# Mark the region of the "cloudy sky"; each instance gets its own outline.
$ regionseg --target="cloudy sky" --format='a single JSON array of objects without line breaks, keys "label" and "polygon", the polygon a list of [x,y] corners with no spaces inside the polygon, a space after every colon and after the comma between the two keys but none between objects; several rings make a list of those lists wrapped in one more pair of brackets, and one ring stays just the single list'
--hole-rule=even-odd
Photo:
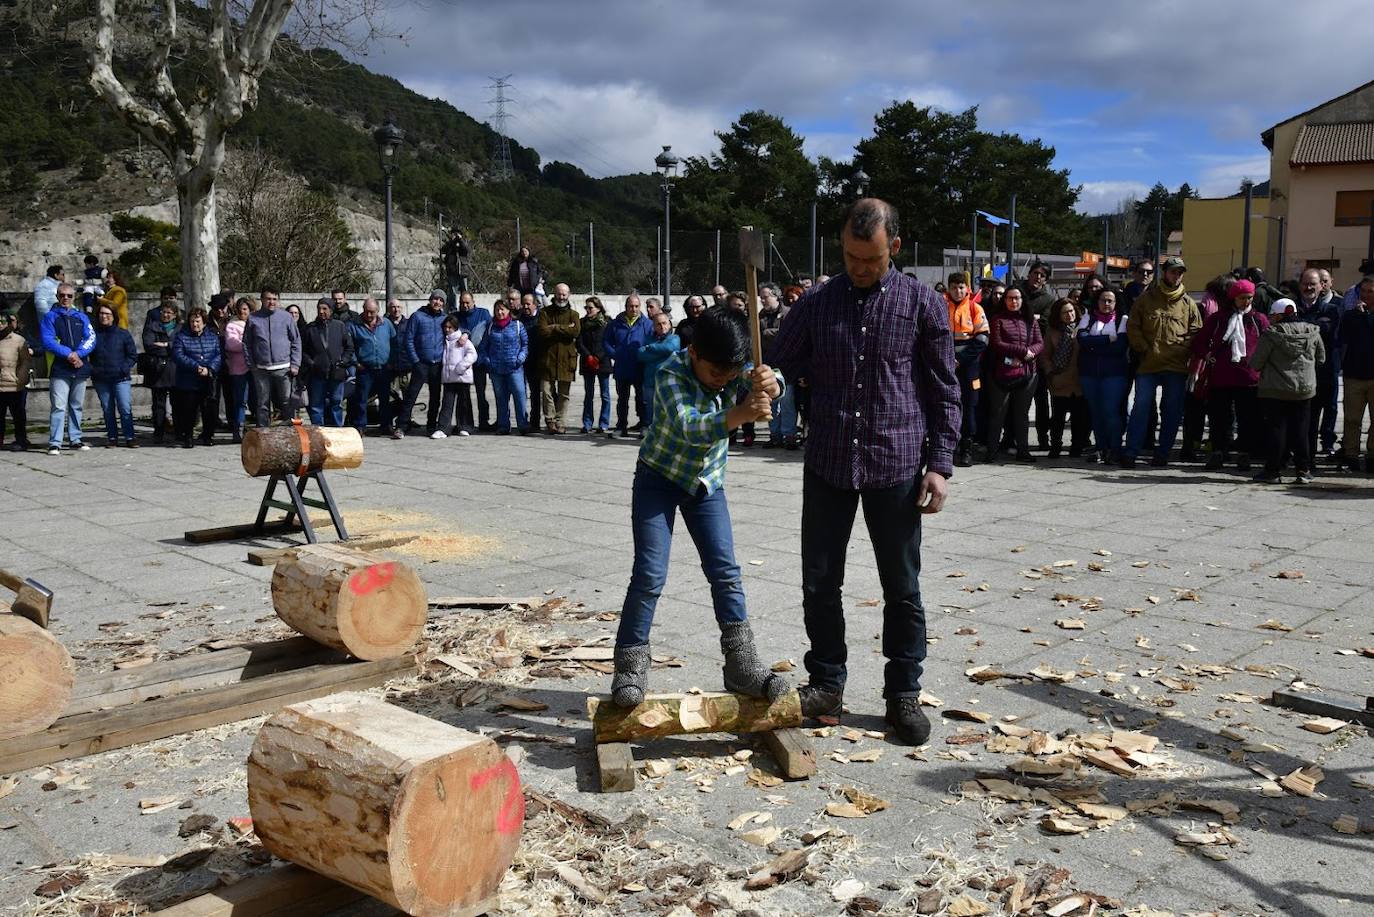
[{"label": "cloudy sky", "polygon": [[1225,0],[1109,0],[1095,5],[1065,0],[957,2],[826,3],[815,0],[588,0],[424,0],[390,5],[388,27],[406,38],[375,43],[364,62],[428,96],[441,97],[480,120],[489,120],[490,77],[511,75],[510,134],[548,159],[572,161],[594,176],[649,170],[663,143],[681,155],[713,152],[715,136],[743,111],[760,108],[782,116],[805,138],[808,154],[848,158],[856,141],[871,132],[873,115],[896,98],[953,110],[979,105],[981,127],[1039,138],[1057,148],[1057,161],[1083,189],[1080,210],[1099,213],[1158,180],[1173,188],[1186,181],[1207,195],[1231,194],[1242,178],[1267,179],[1268,157],[1258,138],[1263,129],[1373,78],[1366,34],[1368,0]]}]

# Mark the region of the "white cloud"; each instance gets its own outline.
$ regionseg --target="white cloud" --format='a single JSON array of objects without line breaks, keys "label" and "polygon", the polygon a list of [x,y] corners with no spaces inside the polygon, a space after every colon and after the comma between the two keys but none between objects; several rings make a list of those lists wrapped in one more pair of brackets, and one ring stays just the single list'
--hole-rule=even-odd
[{"label": "white cloud", "polygon": [[1122,201],[1133,197],[1137,199],[1142,198],[1150,191],[1150,185],[1137,181],[1093,181],[1082,183],[1082,190],[1076,208],[1079,213],[1093,215],[1115,212]]},{"label": "white cloud", "polygon": [[1224,157],[1198,157],[1212,163],[1203,169],[1198,185],[1199,194],[1204,197],[1223,197],[1238,193],[1242,179],[1248,178],[1257,183],[1269,179],[1270,161],[1268,155],[1230,158]]}]

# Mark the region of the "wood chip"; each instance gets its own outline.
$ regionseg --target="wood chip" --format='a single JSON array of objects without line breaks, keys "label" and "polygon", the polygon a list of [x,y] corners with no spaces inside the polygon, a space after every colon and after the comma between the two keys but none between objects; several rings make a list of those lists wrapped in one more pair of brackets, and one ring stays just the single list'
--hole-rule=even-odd
[{"label": "wood chip", "polygon": [[1053,834],[1067,835],[1084,833],[1092,829],[1093,825],[1081,819],[1051,815],[1047,815],[1040,820],[1040,827],[1047,832]]},{"label": "wood chip", "polygon": [[739,832],[738,837],[742,840],[761,847],[766,847],[778,839],[782,834],[782,829],[774,826]]},{"label": "wood chip", "polygon": [[1352,835],[1357,834],[1360,829],[1360,823],[1358,817],[1352,814],[1347,813],[1340,816],[1332,822],[1331,827],[1336,831],[1343,834]]},{"label": "wood chip", "polygon": [[786,852],[773,859],[760,870],[749,877],[745,884],[745,889],[754,890],[768,888],[794,877],[802,872],[809,862],[811,851],[803,849],[795,849]]},{"label": "wood chip", "polygon": [[534,712],[545,711],[549,709],[548,704],[515,696],[504,696],[498,700],[498,707],[508,709],[525,712]]},{"label": "wood chip", "polygon": [[1066,897],[1055,904],[1046,908],[1046,917],[1065,917],[1073,912],[1089,905],[1092,900],[1086,895],[1076,894]]},{"label": "wood chip", "polygon": [[1103,751],[1089,749],[1083,752],[1081,756],[1084,760],[1106,770],[1110,771],[1119,775],[1129,777],[1134,776],[1135,769],[1114,751],[1109,750]]},{"label": "wood chip", "polygon": [[859,807],[870,814],[887,809],[890,805],[886,800],[853,787],[842,787],[841,792],[849,802]]},{"label": "wood chip", "polygon": [[1289,580],[1300,580],[1305,578],[1305,572],[1301,570],[1281,570],[1276,573],[1272,574],[1270,578]]},{"label": "wood chip", "polygon": [[606,895],[594,886],[577,870],[571,866],[564,863],[557,863],[554,868],[558,876],[586,901],[597,904],[604,903]]},{"label": "wood chip", "polygon": [[1302,723],[1302,729],[1319,734],[1328,734],[1336,732],[1348,726],[1348,722],[1339,719],[1328,717],[1319,717]]},{"label": "wood chip", "polygon": [[1224,822],[1228,824],[1234,824],[1238,822],[1240,817],[1240,807],[1236,804],[1226,800],[1206,798],[1198,799],[1184,799],[1179,802],[1180,807],[1192,810],[1210,811],[1221,816]]},{"label": "wood chip", "polygon": [[880,747],[849,755],[849,761],[856,763],[871,763],[876,762],[881,758],[883,751]]},{"label": "wood chip", "polygon": [[918,699],[921,706],[925,706],[933,708],[939,708],[945,703],[939,698],[925,691],[921,691]]},{"label": "wood chip", "polygon": [[832,887],[830,891],[831,897],[838,902],[846,902],[858,896],[863,890],[865,886],[862,881],[855,879],[847,879]]},{"label": "wood chip", "polygon": [[1054,621],[1055,625],[1061,629],[1070,630],[1084,630],[1086,627],[1086,622],[1080,619],[1074,618],[1061,618]]},{"label": "wood chip", "polygon": [[943,710],[942,714],[945,718],[979,723],[982,724],[988,723],[993,718],[990,714],[980,711],[969,710],[950,708],[952,709]]},{"label": "wood chip", "polygon": [[772,672],[781,673],[789,672],[794,670],[796,666],[795,662],[791,659],[785,659],[773,663],[770,668]]},{"label": "wood chip", "polygon": [[1159,741],[1157,737],[1134,731],[1116,731],[1112,733],[1110,742],[1111,746],[1127,754],[1136,751],[1152,752],[1157,746]]},{"label": "wood chip", "polygon": [[765,813],[754,811],[750,811],[741,814],[728,823],[727,827],[733,831],[737,831],[749,824],[757,817]]},{"label": "wood chip", "polygon": [[180,796],[165,796],[159,797],[146,798],[139,801],[139,806],[141,813],[145,815],[154,814],[180,804],[182,800]]},{"label": "wood chip", "polygon": [[1271,618],[1260,624],[1257,628],[1274,631],[1283,632],[1291,632],[1293,628],[1277,620]]},{"label": "wood chip", "polygon": [[966,894],[962,894],[948,904],[946,912],[951,917],[980,917],[991,912],[988,905],[973,898]]}]

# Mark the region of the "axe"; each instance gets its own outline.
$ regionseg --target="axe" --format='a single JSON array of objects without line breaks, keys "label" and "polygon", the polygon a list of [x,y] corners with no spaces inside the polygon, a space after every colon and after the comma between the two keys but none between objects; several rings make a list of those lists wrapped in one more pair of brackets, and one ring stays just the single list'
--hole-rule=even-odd
[{"label": "axe", "polygon": [[43,628],[47,629],[54,592],[32,579],[23,579],[5,569],[0,569],[0,585],[16,593],[16,598],[11,607],[12,612],[29,620]]},{"label": "axe", "polygon": [[752,345],[752,357],[755,367],[762,365],[762,345],[760,329],[757,272],[764,268],[765,252],[765,244],[762,232],[749,227],[743,227],[739,234],[739,247],[740,259],[745,268],[747,306],[750,326]]}]

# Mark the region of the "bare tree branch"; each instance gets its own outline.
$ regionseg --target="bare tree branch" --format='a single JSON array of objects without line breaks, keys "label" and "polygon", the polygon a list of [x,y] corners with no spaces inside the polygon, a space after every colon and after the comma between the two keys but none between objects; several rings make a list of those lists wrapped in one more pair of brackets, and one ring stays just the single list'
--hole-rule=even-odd
[{"label": "bare tree branch", "polygon": [[97,95],[113,108],[123,121],[138,132],[171,159],[176,145],[176,128],[166,117],[152,108],[137,101],[114,72],[113,46],[116,17],[115,0],[98,0],[95,37],[92,45],[90,83]]}]

